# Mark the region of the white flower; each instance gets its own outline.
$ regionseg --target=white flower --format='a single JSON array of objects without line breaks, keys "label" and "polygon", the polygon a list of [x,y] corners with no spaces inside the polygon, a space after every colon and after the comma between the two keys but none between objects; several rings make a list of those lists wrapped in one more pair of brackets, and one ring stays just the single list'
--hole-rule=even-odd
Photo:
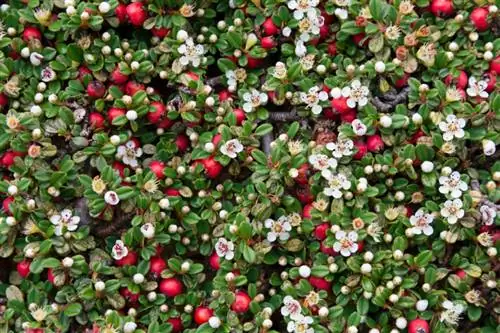
[{"label": "white flower", "polygon": [[130,140],[125,145],[121,145],[118,147],[116,156],[119,160],[120,158],[124,164],[128,165],[133,168],[137,168],[138,164],[137,157],[141,157],[143,153],[143,151],[140,147],[136,147],[136,143],[134,141]]},{"label": "white flower", "polygon": [[193,38],[189,37],[184,44],[180,45],[177,50],[182,56],[178,59],[183,66],[187,66],[190,62],[195,68],[199,66],[201,62],[201,59],[205,52],[203,45],[198,44],[194,44]]},{"label": "white flower", "polygon": [[112,191],[107,191],[104,196],[105,202],[108,204],[113,205],[113,206],[118,204],[120,201],[120,200],[116,192]]},{"label": "white flower", "polygon": [[334,13],[338,18],[342,20],[346,20],[348,17],[348,11],[344,9],[338,8],[336,8]]},{"label": "white flower", "polygon": [[348,234],[344,231],[340,230],[335,233],[335,237],[337,241],[334,243],[333,248],[336,252],[340,252],[342,256],[347,257],[354,253],[358,252],[358,244],[356,243],[358,236],[355,231],[350,231]]},{"label": "white flower", "polygon": [[247,92],[243,94],[243,99],[245,102],[243,105],[243,110],[248,113],[253,111],[260,106],[266,104],[268,100],[268,97],[266,93],[260,92],[256,89],[252,89],[251,92]]},{"label": "white flower", "polygon": [[324,17],[317,15],[316,11],[307,11],[307,17],[302,18],[298,23],[298,28],[300,33],[299,40],[306,42],[310,40],[312,35],[319,35],[321,26],[323,26],[324,22]]},{"label": "white flower", "polygon": [[154,237],[155,235],[155,228],[152,223],[147,223],[143,225],[142,224],[140,231],[141,229],[141,232],[145,238],[150,239]]},{"label": "white flower", "polygon": [[367,126],[363,124],[363,122],[362,121],[358,119],[354,119],[352,123],[351,123],[354,133],[358,136],[362,136],[366,134],[367,130]]},{"label": "white flower", "polygon": [[447,300],[442,303],[442,307],[446,310],[441,313],[440,320],[441,322],[445,322],[450,325],[457,325],[461,315],[464,311],[465,310],[464,306],[460,304],[454,303],[448,300]]},{"label": "white flower", "polygon": [[41,80],[44,82],[50,82],[56,79],[56,75],[55,71],[51,68],[49,67],[45,67],[41,72]]},{"label": "white flower", "polygon": [[39,66],[44,58],[43,55],[40,54],[36,52],[34,52],[30,54],[30,60],[31,64],[35,66]]},{"label": "white flower", "polygon": [[292,319],[300,318],[301,314],[301,306],[299,302],[292,297],[290,296],[285,296],[284,300],[283,301],[284,305],[285,306],[281,307],[281,312],[282,316],[286,317],[288,316]]},{"label": "white flower", "polygon": [[424,161],[421,165],[421,168],[423,172],[428,173],[433,171],[434,167],[434,166],[433,162],[428,161]]},{"label": "white flower", "polygon": [[274,242],[278,237],[280,241],[286,241],[289,237],[289,231],[291,231],[292,227],[288,217],[282,215],[278,220],[268,219],[264,223],[266,228],[271,229],[267,234],[267,240],[270,242]]},{"label": "white flower", "polygon": [[463,205],[462,201],[459,199],[455,199],[453,200],[447,200],[442,208],[440,212],[442,217],[446,218],[449,224],[456,224],[457,221],[464,216],[464,210],[462,209]]},{"label": "white flower", "polygon": [[340,173],[336,174],[329,173],[331,174],[325,174],[328,181],[328,187],[325,188],[323,192],[325,195],[333,197],[337,199],[341,198],[342,194],[341,190],[347,190],[351,188],[351,183],[344,174]]},{"label": "white flower", "polygon": [[468,185],[460,179],[460,172],[454,171],[448,176],[442,176],[439,178],[439,182],[441,185],[439,188],[439,192],[443,194],[450,194],[452,198],[457,198],[461,197],[462,193],[468,189]]},{"label": "white flower", "polygon": [[287,331],[290,333],[314,333],[314,329],[313,328],[309,328],[309,325],[313,323],[313,318],[309,316],[305,316],[301,315],[296,318],[292,321],[288,322],[287,327]]},{"label": "white flower", "polygon": [[229,241],[224,238],[219,238],[216,244],[215,245],[215,250],[218,256],[221,257],[225,258],[227,260],[232,260],[234,257],[234,243],[231,241]]},{"label": "white flower", "polygon": [[238,153],[242,152],[244,148],[244,147],[240,142],[238,139],[232,139],[221,145],[220,150],[221,153],[231,158],[236,158]]},{"label": "white flower", "polygon": [[133,322],[126,322],[123,329],[124,331],[124,333],[132,333],[136,330],[137,326],[137,324]]},{"label": "white flower", "polygon": [[354,146],[354,144],[352,140],[344,138],[338,138],[337,142],[335,143],[331,142],[326,145],[326,148],[332,152],[333,157],[341,159],[344,156],[348,156],[352,155]]},{"label": "white flower", "polygon": [[282,62],[277,62],[274,69],[273,73],[273,77],[278,78],[276,79],[282,80],[286,78],[287,76],[287,72],[286,65]]},{"label": "white flower", "polygon": [[483,151],[486,156],[490,156],[494,154],[496,151],[496,147],[495,143],[491,140],[485,140],[487,139],[483,140],[482,141]]},{"label": "white flower", "polygon": [[481,214],[481,219],[482,223],[488,226],[492,225],[493,224],[497,214],[495,209],[486,205],[482,205],[479,210]]},{"label": "white flower", "polygon": [[346,7],[351,5],[351,0],[335,0],[335,4],[338,6],[341,6]]},{"label": "white flower", "polygon": [[43,322],[49,313],[46,311],[45,307],[40,306],[35,304],[35,306],[31,307],[30,305],[30,313],[33,318],[34,319],[38,322]]},{"label": "white flower", "polygon": [[120,260],[128,255],[128,249],[121,240],[116,240],[116,241],[112,249],[112,257],[116,260]]},{"label": "white flower", "polygon": [[300,40],[299,39],[296,43],[295,52],[296,56],[300,57],[304,57],[306,55],[307,49],[304,43],[304,41]]},{"label": "white flower", "polygon": [[75,231],[78,227],[80,221],[80,217],[72,215],[72,211],[68,209],[65,209],[59,213],[61,214],[57,214],[50,217],[51,223],[56,226],[55,229],[55,233],[58,237],[62,235],[64,229],[68,231]]},{"label": "white flower", "polygon": [[329,158],[329,157],[323,154],[315,154],[309,156],[309,163],[317,170],[324,170],[330,168],[335,169],[337,165],[337,161],[333,158]]},{"label": "white flower", "polygon": [[319,0],[289,0],[287,4],[289,9],[294,11],[293,16],[296,20],[300,20],[311,11],[315,14],[315,7],[319,4]]},{"label": "white flower", "polygon": [[312,113],[316,115],[320,114],[322,110],[322,106],[319,105],[320,102],[328,100],[328,94],[324,91],[322,91],[319,87],[315,86],[311,87],[307,93],[301,92],[300,95],[301,101],[306,104],[307,104],[307,107],[311,109]]},{"label": "white flower", "polygon": [[[362,86],[360,80],[354,80],[349,87],[344,87],[341,91],[341,96],[345,97],[347,98],[347,104],[350,108],[354,108],[357,105],[362,107],[366,105],[368,101],[368,97],[369,93],[368,87]],[[336,95],[337,96],[331,96],[335,98],[341,97]],[[338,92],[338,90],[335,91]]]},{"label": "white flower", "polygon": [[303,278],[307,278],[309,277],[311,273],[311,269],[310,267],[306,265],[303,265],[299,267],[299,275]]},{"label": "white flower", "polygon": [[433,226],[432,228],[431,224],[433,221],[434,217],[430,214],[426,213],[421,209],[419,209],[414,215],[410,217],[410,222],[413,227],[412,229],[413,233],[413,234],[418,235],[422,234],[422,233],[428,236],[432,234],[433,232]]},{"label": "white flower", "polygon": [[442,132],[444,132],[443,137],[444,141],[451,141],[454,137],[459,138],[463,138],[465,133],[463,129],[466,125],[466,121],[462,118],[458,118],[454,115],[448,115],[446,118],[446,122],[443,121],[439,123],[439,127]]},{"label": "white flower", "polygon": [[489,94],[485,91],[488,85],[487,81],[482,80],[478,81],[477,80],[476,78],[471,76],[468,81],[469,85],[469,86],[466,91],[469,96],[473,97],[477,97],[488,98]]},{"label": "white flower", "polygon": [[218,317],[214,316],[213,316],[211,317],[210,317],[208,322],[210,327],[215,329],[221,326],[221,321]]},{"label": "white flower", "polygon": [[237,80],[235,71],[231,70],[228,70],[225,75],[226,75],[228,87],[231,89],[236,89],[237,85]]}]

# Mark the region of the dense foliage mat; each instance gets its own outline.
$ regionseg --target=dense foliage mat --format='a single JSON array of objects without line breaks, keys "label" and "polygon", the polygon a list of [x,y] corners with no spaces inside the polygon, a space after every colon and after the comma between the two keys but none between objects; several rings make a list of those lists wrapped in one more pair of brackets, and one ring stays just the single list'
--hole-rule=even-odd
[{"label": "dense foliage mat", "polygon": [[500,162],[499,158],[500,100],[497,79],[500,69],[500,21],[495,0],[109,0],[12,0],[0,5],[0,202],[0,332],[51,333],[155,333],[159,332],[340,333],[496,333],[500,322],[499,259]]}]

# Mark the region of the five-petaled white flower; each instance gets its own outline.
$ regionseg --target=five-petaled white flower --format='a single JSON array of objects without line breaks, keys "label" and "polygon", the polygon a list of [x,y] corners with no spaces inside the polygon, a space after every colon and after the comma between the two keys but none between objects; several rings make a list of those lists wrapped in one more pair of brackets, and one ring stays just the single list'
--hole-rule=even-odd
[{"label": "five-petaled white flower", "polygon": [[367,127],[362,121],[358,119],[354,119],[351,125],[354,132],[357,136],[363,136],[365,135],[367,131]]},{"label": "five-petaled white flower", "polygon": [[340,252],[342,256],[347,257],[354,253],[358,252],[358,245],[357,243],[358,235],[355,231],[351,231],[347,234],[345,231],[339,230],[335,234],[336,241],[333,246],[334,251]]},{"label": "five-petaled white flower", "polygon": [[194,67],[198,67],[205,52],[203,45],[199,44],[194,44],[193,38],[189,37],[184,44],[180,45],[177,50],[182,56],[178,59],[182,65],[187,66],[190,62]]},{"label": "five-petaled white flower", "polygon": [[442,303],[442,307],[446,310],[441,313],[440,320],[441,322],[445,322],[450,325],[457,325],[460,319],[461,314],[464,312],[465,308],[462,304],[454,303],[448,300],[446,300]]},{"label": "five-petaled white flower", "polygon": [[76,216],[73,216],[72,211],[68,209],[64,209],[58,214],[51,216],[50,219],[51,223],[55,226],[55,234],[60,237],[63,233],[64,229],[67,231],[75,231],[78,227],[80,221],[80,217]]},{"label": "five-petaled white flower", "polygon": [[273,75],[273,77],[278,78],[276,79],[282,80],[286,78],[287,76],[287,72],[286,65],[282,62],[277,62],[274,68]]},{"label": "five-petaled white flower", "polygon": [[232,139],[221,145],[220,150],[221,153],[231,158],[236,158],[238,153],[242,152],[244,148],[244,147],[238,139]]},{"label": "five-petaled white flower", "polygon": [[440,212],[442,217],[446,218],[448,223],[451,224],[456,224],[457,221],[464,216],[464,210],[462,209],[463,205],[462,201],[459,199],[456,199],[452,200],[448,200],[445,202],[443,207],[442,207]]},{"label": "five-petaled white flower", "polygon": [[281,308],[281,312],[282,316],[287,317],[289,316],[291,319],[295,319],[300,317],[302,308],[301,307],[300,302],[296,300],[292,297],[288,295],[284,297],[283,304],[284,304]]},{"label": "five-petaled white flower", "polygon": [[248,113],[253,111],[260,106],[266,104],[268,100],[268,95],[255,89],[253,89],[249,92],[247,92],[243,94],[243,99],[245,102],[243,105],[243,110]]},{"label": "five-petaled white flower", "polygon": [[151,223],[147,223],[143,225],[140,227],[141,232],[145,238],[150,239],[154,237],[155,235],[155,228],[153,224]]},{"label": "five-petaled white flower", "polygon": [[315,86],[311,87],[307,93],[301,92],[300,97],[302,102],[306,104],[308,108],[311,108],[312,113],[316,115],[320,114],[322,110],[322,106],[319,103],[328,99],[328,94],[324,91],[322,91],[319,87]]},{"label": "five-petaled white flower", "polygon": [[237,85],[237,80],[235,71],[232,70],[228,70],[225,74],[227,81],[228,87],[231,89],[236,89]]},{"label": "five-petaled white flower", "polygon": [[141,157],[143,153],[142,148],[138,147],[135,141],[129,140],[125,145],[121,145],[118,147],[116,156],[119,160],[120,158],[124,164],[128,165],[133,168],[137,168],[139,164],[138,165],[137,157]]},{"label": "five-petaled white flower", "polygon": [[345,138],[338,138],[337,142],[333,142],[327,143],[326,148],[331,151],[332,151],[332,156],[336,158],[341,158],[344,156],[348,156],[352,155],[354,146],[354,144],[352,140]]},{"label": "five-petaled white flower", "polygon": [[368,98],[369,92],[368,87],[362,86],[360,81],[356,79],[356,80],[352,81],[351,85],[347,87],[341,88],[343,89],[337,88],[333,88],[331,91],[331,96],[335,99],[339,99],[337,98],[343,97],[347,98],[347,103],[348,107],[353,108],[357,105],[361,107],[365,106],[368,102]]},{"label": "five-petaled white flower", "polygon": [[410,222],[413,227],[412,230],[414,234],[419,235],[423,233],[423,234],[428,236],[432,234],[433,232],[433,228],[431,225],[434,219],[433,215],[426,213],[421,209],[419,209],[415,214],[410,217]]},{"label": "five-petaled white flower", "polygon": [[467,191],[468,186],[465,182],[460,179],[460,172],[454,171],[448,176],[442,176],[439,178],[439,182],[441,185],[439,188],[439,192],[443,194],[450,194],[452,198],[457,198],[461,197],[463,191]]},{"label": "five-petaled white flower", "polygon": [[313,318],[309,316],[306,316],[300,315],[292,321],[288,322],[287,327],[287,331],[290,333],[314,333],[314,329],[308,326],[313,323]]},{"label": "five-petaled white flower", "polygon": [[446,141],[450,141],[454,138],[463,138],[465,133],[463,129],[466,125],[466,121],[462,118],[458,118],[454,115],[451,114],[446,117],[446,122],[443,121],[439,123],[439,127],[443,134],[443,139]]},{"label": "five-petaled white flower", "polygon": [[488,98],[489,95],[486,89],[488,85],[487,81],[482,80],[476,81],[478,80],[474,77],[470,77],[468,81],[469,85],[469,86],[466,91],[469,96],[471,97],[475,97]]},{"label": "five-petaled white flower", "polygon": [[234,257],[234,243],[231,241],[229,241],[224,238],[219,238],[216,244],[215,245],[215,250],[218,256],[223,258],[227,260],[232,260]]},{"label": "five-petaled white flower", "polygon": [[309,156],[309,163],[317,170],[324,170],[330,168],[335,169],[337,165],[337,161],[333,158],[329,158],[327,155],[321,154],[314,154]]},{"label": "five-petaled white flower", "polygon": [[44,82],[50,82],[56,79],[56,75],[55,71],[51,68],[47,66],[41,70],[41,80]]},{"label": "five-petaled white flower", "polygon": [[107,204],[113,205],[113,206],[118,204],[120,201],[120,200],[116,192],[112,191],[107,191],[104,196],[104,199]]},{"label": "five-petaled white flower", "polygon": [[495,209],[486,205],[482,205],[479,210],[481,214],[481,220],[483,224],[489,226],[493,224],[495,219],[497,215],[497,213]]},{"label": "five-petaled white flower", "polygon": [[282,216],[277,219],[279,220],[267,219],[265,222],[265,227],[271,230],[267,234],[267,240],[270,242],[274,242],[278,237],[280,241],[286,241],[289,237],[289,232],[292,228],[289,218],[286,216]]},{"label": "five-petaled white flower", "polygon": [[324,17],[317,15],[316,11],[307,12],[307,16],[301,19],[298,23],[298,27],[300,34],[299,39],[306,42],[310,40],[312,36],[310,35],[316,36],[320,34],[320,29],[324,24]]},{"label": "five-petaled white flower", "polygon": [[346,20],[348,17],[348,11],[346,9],[336,8],[334,12],[334,13],[338,18],[342,20]]},{"label": "five-petaled white flower", "polygon": [[289,0],[287,4],[289,9],[294,11],[293,16],[296,20],[300,20],[306,15],[310,12],[316,13],[315,12],[315,7],[319,4],[319,0]]},{"label": "five-petaled white flower", "polygon": [[323,192],[325,195],[333,197],[337,199],[341,198],[342,194],[341,189],[346,190],[350,189],[351,185],[351,181],[349,181],[345,175],[341,173],[336,174],[330,173],[326,173],[323,175],[328,181],[328,187],[324,188]]},{"label": "five-petaled white flower", "polygon": [[121,240],[116,240],[116,241],[112,249],[112,257],[116,260],[120,260],[128,255],[128,249]]}]

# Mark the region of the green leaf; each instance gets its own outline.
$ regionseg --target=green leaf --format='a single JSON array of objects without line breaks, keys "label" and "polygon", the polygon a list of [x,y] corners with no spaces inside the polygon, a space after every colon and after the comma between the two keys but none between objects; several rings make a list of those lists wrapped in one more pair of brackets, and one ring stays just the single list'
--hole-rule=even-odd
[{"label": "green leaf", "polygon": [[415,257],[414,260],[415,264],[420,267],[425,267],[429,264],[431,260],[433,255],[431,251],[429,250],[425,250]]},{"label": "green leaf", "polygon": [[221,71],[225,73],[226,72],[229,70],[234,70],[236,67],[236,65],[230,60],[226,58],[221,58],[217,60],[217,65]]},{"label": "green leaf", "polygon": [[243,244],[243,256],[245,260],[249,263],[254,263],[256,259],[256,254],[254,250],[252,248],[245,244]]},{"label": "green leaf", "polygon": [[65,315],[69,317],[73,317],[78,315],[81,313],[82,309],[82,305],[79,303],[71,303],[65,308],[64,313]]},{"label": "green leaf", "polygon": [[273,126],[270,124],[266,123],[257,127],[255,131],[255,135],[258,136],[262,136],[269,133],[273,130]]}]

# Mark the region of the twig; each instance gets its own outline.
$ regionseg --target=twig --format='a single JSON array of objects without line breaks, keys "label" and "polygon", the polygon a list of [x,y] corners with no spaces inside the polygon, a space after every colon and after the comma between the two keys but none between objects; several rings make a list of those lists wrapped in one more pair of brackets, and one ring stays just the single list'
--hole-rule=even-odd
[{"label": "twig", "polygon": [[293,111],[285,112],[287,111],[271,112],[269,114],[269,120],[273,122],[287,122],[291,121],[300,120],[301,118],[297,113],[295,109],[291,110]]},{"label": "twig", "polygon": [[394,89],[385,94],[381,96],[375,96],[372,100],[372,104],[376,107],[378,111],[385,112],[389,111],[398,105],[406,102],[408,95],[410,91],[410,87],[404,87],[399,93]]},{"label": "twig", "polygon": [[261,143],[263,152],[268,156],[271,154],[271,146],[270,148],[271,143],[274,139],[272,132],[265,134],[261,139]]},{"label": "twig", "polygon": [[217,76],[206,80],[206,84],[212,87],[219,85],[221,85],[223,82],[223,76],[221,75],[222,76]]}]

